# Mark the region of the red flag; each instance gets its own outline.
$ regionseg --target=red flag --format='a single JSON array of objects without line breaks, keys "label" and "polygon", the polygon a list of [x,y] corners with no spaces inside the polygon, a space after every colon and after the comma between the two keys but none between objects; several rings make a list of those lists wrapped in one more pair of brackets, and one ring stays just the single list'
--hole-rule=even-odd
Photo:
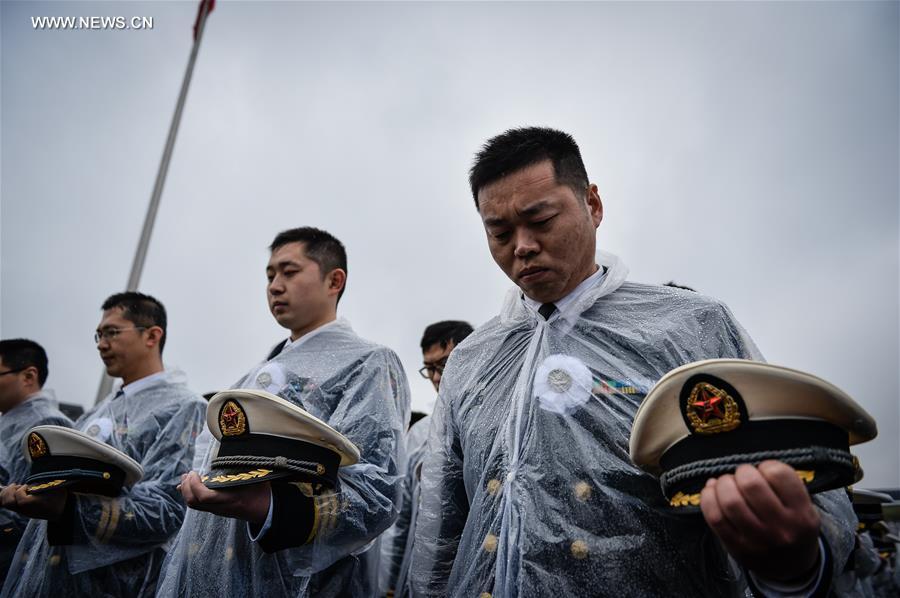
[{"label": "red flag", "polygon": [[201,18],[203,14],[204,10],[204,5],[207,5],[206,12],[207,15],[213,11],[215,4],[215,0],[201,0],[198,8],[198,12],[193,28],[193,39],[196,41]]}]

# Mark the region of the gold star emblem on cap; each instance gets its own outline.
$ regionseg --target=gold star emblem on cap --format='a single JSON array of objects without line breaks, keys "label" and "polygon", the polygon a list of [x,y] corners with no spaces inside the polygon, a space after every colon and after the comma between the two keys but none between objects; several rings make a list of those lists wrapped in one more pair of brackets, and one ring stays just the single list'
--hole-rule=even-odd
[{"label": "gold star emblem on cap", "polygon": [[219,418],[219,424],[221,432],[223,436],[235,436],[244,434],[247,429],[245,412],[236,401],[230,400],[223,405]]},{"label": "gold star emblem on cap", "polygon": [[32,459],[36,459],[47,455],[48,449],[46,442],[44,440],[39,434],[33,432],[29,434],[28,443],[29,454]]},{"label": "gold star emblem on cap", "polygon": [[737,402],[725,391],[707,382],[698,382],[693,388],[687,399],[686,413],[694,432],[701,434],[712,434],[729,431],[738,427],[741,423],[740,412]]}]

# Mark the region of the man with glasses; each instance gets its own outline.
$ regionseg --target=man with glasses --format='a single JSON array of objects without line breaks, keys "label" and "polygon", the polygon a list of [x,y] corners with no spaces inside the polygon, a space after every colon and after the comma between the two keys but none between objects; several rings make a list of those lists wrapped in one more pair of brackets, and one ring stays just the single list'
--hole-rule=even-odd
[{"label": "man with glasses", "polygon": [[451,321],[438,322],[430,325],[425,329],[420,345],[423,353],[423,367],[418,370],[421,376],[431,381],[436,391],[439,391],[442,374],[448,358],[454,347],[473,331],[472,325],[464,321]]},{"label": "man with glasses", "polygon": [[[414,536],[414,526],[419,497],[420,466],[423,458],[430,425],[430,416],[422,415],[417,421],[412,421],[407,436],[407,469],[400,501],[400,513],[393,527],[386,532],[382,548],[382,589],[384,593],[400,598],[410,596],[409,571],[412,543],[408,540]],[[472,332],[473,328],[468,322],[451,320],[437,322],[426,327],[420,343],[424,365],[418,371],[421,376],[431,381],[435,389],[439,392],[441,379],[447,360],[454,348]]]},{"label": "man with glasses", "polygon": [[108,374],[122,379],[122,385],[77,421],[75,428],[122,451],[141,464],[144,474],[140,481],[116,498],[70,493],[63,489],[29,496],[22,485],[12,483],[0,493],[2,505],[32,519],[22,537],[1,596],[101,595],[108,596],[153,596],[166,545],[181,526],[186,506],[176,488],[182,474],[190,469],[196,437],[204,422],[206,402],[186,386],[183,372],[164,369],[161,354],[168,334],[165,307],[152,296],[134,292],[113,295],[102,304],[102,318],[93,337]]},{"label": "man with glasses", "polygon": [[[0,340],[0,444],[0,485],[6,485],[12,481],[23,480],[29,474],[30,464],[26,460],[21,447],[22,438],[36,425],[57,425],[71,427],[72,421],[59,411],[57,402],[52,390],[43,388],[48,376],[48,360],[45,350],[35,341],[24,339]],[[5,577],[17,545],[30,519],[12,511],[0,508],[0,580]]]}]

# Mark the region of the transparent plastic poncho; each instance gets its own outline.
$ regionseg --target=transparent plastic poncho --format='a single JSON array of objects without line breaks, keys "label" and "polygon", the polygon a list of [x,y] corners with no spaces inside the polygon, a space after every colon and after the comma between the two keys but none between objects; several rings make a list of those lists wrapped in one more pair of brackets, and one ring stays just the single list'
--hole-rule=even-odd
[{"label": "transparent plastic poncho", "polygon": [[97,596],[153,596],[166,545],[180,528],[186,508],[180,493],[176,488],[182,474],[188,471],[192,460],[194,443],[203,423],[206,403],[199,395],[187,388],[185,374],[173,369],[133,394],[112,394],[78,420],[75,428],[127,454],[143,466],[143,479],[114,498],[72,493],[75,504],[72,545],[49,546],[47,542],[47,521],[32,519],[19,545],[2,593],[3,597],[86,595]]},{"label": "transparent plastic poncho", "polygon": [[[368,596],[376,593],[379,551],[378,537],[397,517],[396,504],[404,469],[404,434],[409,415],[409,392],[405,373],[397,356],[390,350],[360,338],[343,318],[322,328],[310,338],[255,367],[233,387],[238,388],[262,388],[296,404],[348,437],[361,451],[360,463],[339,469],[339,489],[316,497],[320,522],[329,521],[327,528],[317,527],[311,543],[267,554],[250,538],[246,522],[190,509],[165,566],[159,587],[158,596],[267,596]],[[219,444],[213,441],[203,469],[207,467]]]},{"label": "transparent plastic poncho", "polygon": [[[762,358],[756,347],[722,303],[691,291],[625,282],[627,269],[617,257],[600,253],[597,261],[608,269],[601,280],[560,313],[545,320],[526,304],[518,288],[509,291],[500,315],[479,328],[453,351],[444,373],[420,483],[421,492],[410,575],[416,596],[536,597],[541,596],[707,596],[743,595],[745,587],[740,570],[727,559],[700,516],[675,513],[665,502],[657,480],[631,464],[628,437],[637,408],[655,382],[673,368],[705,358]],[[852,546],[852,510],[838,491],[828,508],[839,515],[823,517],[823,528],[837,567],[842,567]]]},{"label": "transparent plastic poncho", "polygon": [[424,457],[430,426],[430,416],[425,416],[409,429],[407,436],[407,466],[399,503],[399,514],[395,524],[385,532],[381,539],[380,594],[392,592],[395,598],[401,598],[409,595],[408,576],[415,520],[419,497],[418,482],[421,471],[420,466]]}]

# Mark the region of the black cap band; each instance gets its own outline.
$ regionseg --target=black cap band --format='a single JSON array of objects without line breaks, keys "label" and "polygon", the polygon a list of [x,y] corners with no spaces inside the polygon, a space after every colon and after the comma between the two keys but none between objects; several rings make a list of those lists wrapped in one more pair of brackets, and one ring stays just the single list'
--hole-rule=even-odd
[{"label": "black cap band", "polygon": [[[283,478],[299,481],[325,484],[333,489],[337,484],[337,474],[341,459],[341,455],[332,449],[301,440],[262,434],[248,434],[233,437],[223,436],[217,456],[211,462],[212,470],[205,481],[209,487],[219,487],[267,481],[268,479]],[[262,468],[273,470],[271,475],[260,475],[249,477],[240,474],[241,469],[252,468],[258,472]]]}]

